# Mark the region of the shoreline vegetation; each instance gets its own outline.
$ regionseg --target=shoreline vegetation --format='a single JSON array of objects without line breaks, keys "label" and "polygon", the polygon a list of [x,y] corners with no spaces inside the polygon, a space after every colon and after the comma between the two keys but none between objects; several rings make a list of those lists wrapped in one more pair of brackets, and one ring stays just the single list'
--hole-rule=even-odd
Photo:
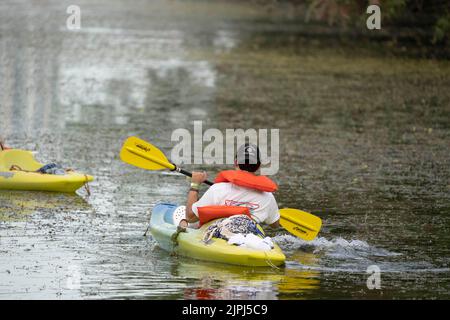
[{"label": "shoreline vegetation", "polygon": [[[338,45],[346,44],[351,45],[356,42],[362,46],[369,45],[374,42],[382,46],[383,50],[387,50],[393,54],[419,58],[450,59],[450,5],[444,0],[427,1],[419,0],[244,0],[251,5],[260,6],[267,14],[272,23],[281,23],[292,34],[305,39],[325,40],[334,42]],[[366,26],[366,21],[370,14],[366,13],[367,6],[377,4],[381,9],[381,30],[369,30]]]}]

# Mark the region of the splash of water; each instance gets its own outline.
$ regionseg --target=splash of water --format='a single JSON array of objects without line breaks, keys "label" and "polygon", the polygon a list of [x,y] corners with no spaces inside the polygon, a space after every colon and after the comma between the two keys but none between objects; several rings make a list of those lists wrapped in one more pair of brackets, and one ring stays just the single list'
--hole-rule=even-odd
[{"label": "splash of water", "polygon": [[365,241],[356,239],[348,240],[341,237],[334,238],[330,240],[324,237],[320,237],[310,241],[303,240],[290,235],[279,235],[273,238],[280,246],[284,250],[290,252],[297,250],[301,250],[314,253],[315,254],[323,254],[329,257],[333,257],[337,259],[348,259],[355,258],[353,259],[364,258],[369,256],[388,257],[401,255],[399,253],[391,252],[384,249],[375,247],[370,245]]}]

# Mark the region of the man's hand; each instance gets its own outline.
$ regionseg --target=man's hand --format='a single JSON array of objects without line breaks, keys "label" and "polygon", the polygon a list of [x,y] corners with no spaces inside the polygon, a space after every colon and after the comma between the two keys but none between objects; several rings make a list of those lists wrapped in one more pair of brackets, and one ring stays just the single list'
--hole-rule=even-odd
[{"label": "man's hand", "polygon": [[207,173],[205,172],[194,172],[196,171],[192,172],[192,178],[191,180],[192,182],[200,184],[207,180]]}]

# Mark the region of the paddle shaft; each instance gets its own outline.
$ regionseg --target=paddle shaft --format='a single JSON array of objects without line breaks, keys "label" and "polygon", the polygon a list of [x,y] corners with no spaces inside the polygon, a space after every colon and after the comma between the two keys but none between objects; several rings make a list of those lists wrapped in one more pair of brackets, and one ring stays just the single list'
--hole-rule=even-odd
[{"label": "paddle shaft", "polygon": [[[173,165],[175,166],[175,169],[172,171],[176,171],[182,174],[187,176],[192,177],[192,173],[176,166],[177,165]],[[212,186],[214,183],[208,180],[205,180],[204,183],[210,186]]]}]

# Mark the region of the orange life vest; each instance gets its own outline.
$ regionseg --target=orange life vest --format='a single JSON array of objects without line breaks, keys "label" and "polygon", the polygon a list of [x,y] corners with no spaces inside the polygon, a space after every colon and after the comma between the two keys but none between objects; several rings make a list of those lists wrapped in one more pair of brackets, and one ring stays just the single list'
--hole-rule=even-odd
[{"label": "orange life vest", "polygon": [[[227,182],[240,186],[260,191],[271,192],[276,191],[278,187],[272,180],[265,176],[257,176],[250,172],[239,170],[227,170],[219,173],[214,182],[216,183]],[[198,207],[198,215],[200,223],[200,226],[209,221],[215,219],[229,217],[235,215],[244,214],[252,218],[248,207],[240,206],[226,206],[210,206]]]},{"label": "orange life vest", "polygon": [[246,171],[240,170],[227,170],[219,173],[214,182],[217,183],[224,182],[228,182],[240,186],[267,192],[273,192],[277,190],[278,186],[272,180],[265,176],[258,176],[252,173]]},{"label": "orange life vest", "polygon": [[215,206],[210,206],[198,207],[198,212],[199,224],[200,226],[214,219],[230,217],[230,216],[237,215],[245,214],[251,218],[250,212],[247,207],[231,206],[226,206],[219,205]]}]

